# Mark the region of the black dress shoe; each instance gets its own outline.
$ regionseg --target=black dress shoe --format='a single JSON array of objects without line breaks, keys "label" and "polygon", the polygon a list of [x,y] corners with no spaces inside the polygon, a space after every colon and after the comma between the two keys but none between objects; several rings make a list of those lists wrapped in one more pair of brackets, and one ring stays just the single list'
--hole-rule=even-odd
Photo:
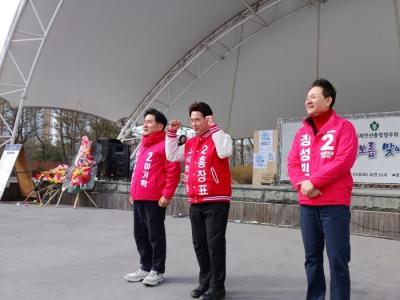
[{"label": "black dress shoe", "polygon": [[208,289],[208,287],[206,286],[199,285],[198,287],[194,289],[191,293],[192,298],[198,298],[205,293]]},{"label": "black dress shoe", "polygon": [[220,290],[216,290],[210,289],[202,295],[201,299],[204,300],[219,300],[224,299],[225,295],[225,289]]}]

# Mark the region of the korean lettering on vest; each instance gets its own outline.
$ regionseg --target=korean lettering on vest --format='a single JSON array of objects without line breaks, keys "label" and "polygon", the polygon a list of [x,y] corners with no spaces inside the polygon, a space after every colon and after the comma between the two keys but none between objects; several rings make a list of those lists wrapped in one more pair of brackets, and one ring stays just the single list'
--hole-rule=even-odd
[{"label": "korean lettering on vest", "polygon": [[142,172],[142,176],[141,178],[140,185],[145,188],[147,188],[148,180],[149,176],[149,172],[151,167],[153,152],[148,152],[147,155]]},{"label": "korean lettering on vest", "polygon": [[189,192],[189,182],[188,182],[190,167],[191,157],[193,153],[192,149],[191,147],[187,153],[185,161],[185,166],[184,179],[186,191]]},{"label": "korean lettering on vest", "polygon": [[301,168],[306,177],[310,175],[309,171],[310,167],[310,165],[309,167],[310,161],[310,154],[311,136],[308,134],[302,134],[300,142],[301,146],[300,157],[301,164]]},{"label": "korean lettering on vest", "polygon": [[198,191],[199,196],[201,196],[208,195],[208,191],[206,181],[206,156],[208,148],[208,145],[203,145],[201,149],[200,156],[198,159],[197,171]]}]

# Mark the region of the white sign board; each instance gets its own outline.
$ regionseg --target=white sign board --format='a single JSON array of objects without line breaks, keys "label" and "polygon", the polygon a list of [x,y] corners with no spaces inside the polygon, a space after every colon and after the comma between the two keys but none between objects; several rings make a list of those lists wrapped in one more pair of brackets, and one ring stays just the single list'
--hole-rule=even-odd
[{"label": "white sign board", "polygon": [[273,137],[273,130],[263,130],[259,132],[259,152],[262,153],[267,153],[272,151]]},{"label": "white sign board", "polygon": [[292,142],[297,131],[301,126],[303,122],[298,119],[280,119],[278,123],[279,137],[279,146],[278,153],[279,151],[278,170],[278,181],[288,181],[289,179],[287,169],[287,159]]},{"label": "white sign board", "polygon": [[260,169],[267,168],[268,162],[271,162],[276,161],[276,154],[274,150],[273,149],[273,139],[274,131],[272,130],[262,130],[257,134],[259,134],[258,143],[258,152],[254,152],[253,155],[253,168],[258,169]]},{"label": "white sign board", "polygon": [[[390,184],[400,184],[400,112],[393,113],[383,113],[356,115],[344,115],[344,117],[350,120],[355,127],[358,137],[358,157],[351,171],[353,176],[354,182],[359,183]],[[287,172],[287,158],[295,133],[303,123],[297,119],[281,119],[278,125],[280,132],[280,159],[279,161],[280,181],[285,181],[289,180]]]},{"label": "white sign board", "polygon": [[0,199],[1,199],[12,171],[19,154],[22,147],[22,145],[20,144],[7,144],[2,155],[0,162]]},{"label": "white sign board", "polygon": [[258,153],[253,153],[253,168],[259,169],[266,168],[267,166],[267,161],[266,157],[262,154]]}]

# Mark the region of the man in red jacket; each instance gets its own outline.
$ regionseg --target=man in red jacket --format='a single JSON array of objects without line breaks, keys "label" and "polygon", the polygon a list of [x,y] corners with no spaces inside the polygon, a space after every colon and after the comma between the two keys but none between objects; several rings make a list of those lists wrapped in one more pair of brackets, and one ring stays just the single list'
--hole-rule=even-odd
[{"label": "man in red jacket", "polygon": [[232,153],[232,139],[216,125],[211,108],[208,104],[201,102],[195,102],[189,107],[190,124],[197,135],[187,141],[184,146],[178,148],[178,139],[176,133],[181,126],[181,122],[177,120],[170,121],[166,144],[167,157],[169,161],[185,161],[185,184],[190,203],[190,215],[193,244],[200,269],[199,278],[199,286],[191,292],[191,297],[196,298],[201,297],[206,300],[216,300],[224,298],[225,294],[226,260],[226,242],[225,238],[231,195],[231,177],[229,163],[229,157]]},{"label": "man in red jacket", "polygon": [[352,176],[350,171],[356,159],[358,146],[356,132],[353,125],[348,121],[338,116],[332,108],[335,102],[336,90],[330,82],[324,79],[318,79],[312,85],[306,96],[305,105],[308,117],[296,134],[288,158],[288,172],[291,182],[298,192],[300,206],[300,217],[301,229],[305,253],[305,266],[308,284],[307,295],[307,300],[324,300],[326,289],[323,265],[323,254],[325,243],[329,260],[331,278],[330,293],[332,300],[345,300],[350,299],[350,278],[348,264],[350,260],[350,206],[353,183]]},{"label": "man in red jacket", "polygon": [[134,235],[140,258],[141,267],[138,271],[125,275],[125,280],[133,282],[143,281],[144,285],[158,285],[163,279],[163,275],[165,271],[166,251],[166,240],[164,223],[165,219],[166,208],[169,204],[179,182],[180,176],[180,168],[179,163],[168,162],[165,153],[165,128],[167,124],[167,119],[162,113],[154,109],[149,109],[144,113],[143,137],[138,151],[136,155],[135,169],[132,176],[131,185],[131,199],[133,200],[134,222]]}]

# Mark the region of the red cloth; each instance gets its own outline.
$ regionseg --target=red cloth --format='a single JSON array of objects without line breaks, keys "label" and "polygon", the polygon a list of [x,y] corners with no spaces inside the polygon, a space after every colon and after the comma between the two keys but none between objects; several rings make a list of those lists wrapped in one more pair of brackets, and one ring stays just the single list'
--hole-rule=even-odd
[{"label": "red cloth", "polygon": [[319,131],[322,127],[330,118],[332,114],[332,110],[330,110],[326,112],[321,114],[322,115],[315,116],[317,117],[312,117],[312,119],[315,125],[317,130]]}]

